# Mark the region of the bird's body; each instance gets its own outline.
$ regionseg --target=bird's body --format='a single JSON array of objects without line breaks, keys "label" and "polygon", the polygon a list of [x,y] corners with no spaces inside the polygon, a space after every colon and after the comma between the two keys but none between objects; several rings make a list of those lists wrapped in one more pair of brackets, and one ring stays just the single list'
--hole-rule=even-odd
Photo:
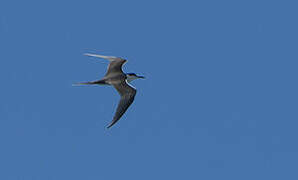
[{"label": "bird's body", "polygon": [[122,66],[126,61],[127,60],[117,57],[109,56],[105,56],[93,54],[88,53],[87,56],[97,57],[101,58],[108,59],[110,62],[108,66],[107,72],[104,77],[100,80],[82,83],[78,83],[77,85],[111,85],[117,90],[121,97],[120,101],[113,119],[108,128],[114,125],[122,116],[128,108],[132,103],[136,94],[136,89],[129,84],[130,81],[140,78],[145,78],[142,76],[138,76],[134,73],[129,73],[125,74],[122,70]]}]

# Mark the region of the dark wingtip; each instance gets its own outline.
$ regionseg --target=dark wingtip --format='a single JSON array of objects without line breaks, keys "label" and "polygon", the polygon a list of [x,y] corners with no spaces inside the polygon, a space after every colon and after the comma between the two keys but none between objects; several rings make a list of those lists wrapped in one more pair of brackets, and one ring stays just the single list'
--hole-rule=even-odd
[{"label": "dark wingtip", "polygon": [[110,123],[107,127],[107,129],[108,129],[114,125],[116,123],[114,122]]},{"label": "dark wingtip", "polygon": [[112,125],[110,125],[105,128],[109,129]]}]

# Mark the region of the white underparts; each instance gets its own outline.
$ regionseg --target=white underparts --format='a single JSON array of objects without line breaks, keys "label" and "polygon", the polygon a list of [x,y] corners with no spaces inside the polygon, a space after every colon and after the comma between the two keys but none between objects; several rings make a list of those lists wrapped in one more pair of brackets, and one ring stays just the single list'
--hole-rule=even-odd
[{"label": "white underparts", "polygon": [[137,89],[129,83],[127,79],[126,78],[126,83],[131,87],[134,89]]}]

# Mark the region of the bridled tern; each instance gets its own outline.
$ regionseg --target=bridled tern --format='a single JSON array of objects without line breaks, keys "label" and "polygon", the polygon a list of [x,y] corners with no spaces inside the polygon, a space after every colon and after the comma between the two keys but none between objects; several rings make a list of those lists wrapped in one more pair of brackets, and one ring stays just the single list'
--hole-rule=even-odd
[{"label": "bridled tern", "polygon": [[115,124],[122,116],[126,111],[128,108],[132,103],[136,94],[136,89],[129,84],[132,81],[136,79],[143,78],[145,77],[143,76],[139,76],[134,73],[125,73],[121,70],[123,65],[127,60],[124,59],[119,57],[110,56],[106,56],[94,54],[87,53],[83,55],[101,58],[109,60],[110,62],[108,66],[107,71],[104,77],[100,80],[93,81],[74,84],[77,85],[111,85],[117,90],[121,97],[115,114],[111,123],[106,127],[109,128]]}]

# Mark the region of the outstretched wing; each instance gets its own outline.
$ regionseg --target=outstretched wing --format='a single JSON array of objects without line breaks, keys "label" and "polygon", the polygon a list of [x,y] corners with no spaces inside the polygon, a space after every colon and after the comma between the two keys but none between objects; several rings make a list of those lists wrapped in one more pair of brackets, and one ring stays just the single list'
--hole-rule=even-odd
[{"label": "outstretched wing", "polygon": [[106,75],[104,76],[109,76],[113,74],[123,74],[122,67],[122,66],[126,61],[126,60],[119,57],[110,56],[106,56],[94,54],[87,53],[84,55],[95,57],[97,57],[109,60],[110,62],[108,66]]},{"label": "outstretched wing", "polygon": [[133,103],[135,95],[136,95],[136,89],[135,89],[129,85],[126,81],[123,81],[123,82],[119,84],[113,85],[118,92],[121,96],[121,98],[117,108],[116,112],[112,121],[108,127],[106,128],[109,128],[115,124],[122,116],[126,111],[131,104]]}]

